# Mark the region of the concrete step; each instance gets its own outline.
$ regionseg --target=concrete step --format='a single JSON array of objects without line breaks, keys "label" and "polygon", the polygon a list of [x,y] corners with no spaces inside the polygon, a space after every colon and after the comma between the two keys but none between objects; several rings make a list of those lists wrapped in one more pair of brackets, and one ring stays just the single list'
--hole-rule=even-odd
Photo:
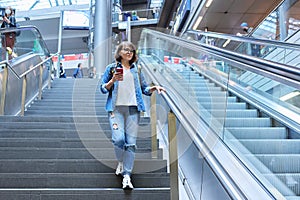
[{"label": "concrete step", "polygon": [[[55,138],[62,138],[79,139],[77,138],[84,139],[96,139],[111,138],[111,131],[110,129],[88,130],[80,130],[58,129],[6,129],[0,129],[1,134],[0,132],[1,137],[8,138],[50,138],[48,137]],[[143,138],[147,138],[151,137],[151,133],[150,133],[149,129],[144,129],[140,128],[138,132],[138,137],[137,139]]]},{"label": "concrete step", "polygon": [[[90,159],[94,158],[99,159],[114,159],[115,155],[113,147],[109,148],[93,148],[89,147],[85,148],[47,148],[21,147],[17,148],[13,147],[0,147],[0,160],[3,159]],[[136,155],[135,155],[137,159],[152,159],[152,153],[150,148],[145,148],[141,147],[136,149]],[[158,158],[162,158],[162,151],[160,148],[158,151]]]},{"label": "concrete step", "polygon": [[90,111],[65,111],[64,109],[60,110],[29,110],[31,109],[27,110],[26,109],[25,116],[61,116],[74,116],[72,115],[79,116],[95,116],[99,114],[102,114],[104,111],[104,108],[102,108],[103,110],[100,110],[94,109]]},{"label": "concrete step", "polygon": [[[3,147],[13,147],[18,148],[22,147],[22,148],[26,147],[43,148],[85,148],[83,147],[90,148],[111,148],[113,145],[110,139],[108,138],[100,138],[92,138],[88,139],[82,138],[83,139],[67,138],[31,138],[25,137],[27,138],[1,138],[0,143],[0,148]],[[137,141],[137,146],[140,147],[147,148],[151,148],[151,142],[150,138],[138,138]]]},{"label": "concrete step", "polygon": [[0,195],[2,199],[9,200],[64,200],[68,199],[73,200],[116,200],[120,199],[129,200],[140,200],[138,199],[147,200],[152,200],[157,199],[170,200],[170,192],[169,188],[137,188],[131,191],[125,191],[119,188],[85,188],[81,189],[75,188],[64,189],[60,188],[43,188],[41,189],[6,189],[0,190]]},{"label": "concrete step", "polygon": [[[18,173],[0,173],[0,187],[3,188],[122,188],[122,176],[117,176],[113,173],[41,173],[26,173],[22,174]],[[153,188],[162,187],[164,188],[169,187],[169,175],[166,173],[144,173],[142,174],[132,174],[132,181],[133,185],[137,188]]]},{"label": "concrete step", "polygon": [[71,105],[58,106],[54,105],[34,105],[29,107],[28,107],[26,112],[31,111],[35,111],[35,112],[43,110],[44,111],[50,112],[67,111],[79,112],[77,111],[85,112],[83,111],[89,112],[93,112],[103,110],[104,113],[104,107],[99,105],[89,106],[85,105],[78,107]]},{"label": "concrete step", "polygon": [[56,122],[58,123],[63,122],[74,123],[75,121],[78,122],[92,122],[101,121],[106,119],[108,122],[107,116],[109,115],[105,114],[101,114],[103,115],[91,116],[76,117],[62,116],[55,116],[57,117],[50,116],[52,117],[46,116],[38,116],[40,117],[32,116],[22,116],[24,117],[18,116],[0,116],[0,122]]},{"label": "concrete step", "polygon": [[[108,130],[110,129],[110,124],[105,122],[103,123],[83,123],[79,122],[73,123],[61,122],[57,123],[53,122],[46,122],[48,123],[42,122],[16,122],[12,123],[0,122],[0,131],[2,128],[3,132],[6,129],[12,130],[13,129],[41,129],[39,130],[46,129],[52,129],[52,128],[56,129],[60,129],[77,130],[84,131],[99,130],[103,129]],[[143,124],[140,124],[139,129],[146,129],[150,131],[150,125],[147,123]]]},{"label": "concrete step", "polygon": [[59,108],[62,107],[68,106],[72,106],[76,103],[82,103],[82,106],[87,107],[93,107],[97,106],[100,107],[104,107],[106,102],[106,98],[102,100],[101,100],[87,101],[89,102],[85,101],[79,102],[78,101],[66,100],[65,101],[61,100],[45,101],[41,100],[42,101],[37,101],[30,105],[30,107],[40,106],[40,107],[44,106],[45,107],[50,106]]},{"label": "concrete step", "polygon": [[[97,159],[93,158],[89,159],[86,158],[82,159],[12,159],[1,159],[1,163],[0,168],[1,173],[114,173],[117,165],[117,162],[115,158],[111,159]],[[135,158],[133,173],[161,173],[167,171],[167,161],[160,159],[143,159]]]}]

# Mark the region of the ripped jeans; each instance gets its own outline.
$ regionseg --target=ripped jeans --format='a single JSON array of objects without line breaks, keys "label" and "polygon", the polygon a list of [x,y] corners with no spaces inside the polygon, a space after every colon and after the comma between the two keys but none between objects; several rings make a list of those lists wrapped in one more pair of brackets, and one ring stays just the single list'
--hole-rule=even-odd
[{"label": "ripped jeans", "polygon": [[136,106],[116,106],[115,111],[108,113],[110,125],[112,130],[112,141],[114,146],[116,158],[117,158],[118,162],[123,162],[123,175],[127,174],[131,175],[134,164],[136,145],[136,141],[138,129],[139,120],[139,112]]}]

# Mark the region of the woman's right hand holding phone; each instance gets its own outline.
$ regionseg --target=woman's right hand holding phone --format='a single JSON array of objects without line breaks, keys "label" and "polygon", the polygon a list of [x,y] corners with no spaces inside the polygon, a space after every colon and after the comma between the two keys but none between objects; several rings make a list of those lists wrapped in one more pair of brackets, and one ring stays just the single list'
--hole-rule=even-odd
[{"label": "woman's right hand holding phone", "polygon": [[115,78],[115,80],[120,81],[124,80],[123,79],[123,68],[116,68],[116,70],[114,74]]},{"label": "woman's right hand holding phone", "polygon": [[116,71],[113,76],[113,80],[116,81],[122,81],[123,79],[123,72],[119,71],[116,70]]}]

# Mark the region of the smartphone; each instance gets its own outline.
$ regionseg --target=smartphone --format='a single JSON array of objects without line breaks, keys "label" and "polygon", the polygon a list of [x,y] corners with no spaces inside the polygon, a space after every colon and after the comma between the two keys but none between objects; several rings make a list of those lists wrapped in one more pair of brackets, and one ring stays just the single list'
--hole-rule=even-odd
[{"label": "smartphone", "polygon": [[122,75],[122,76],[121,80],[118,81],[123,81],[123,68],[118,67],[117,69],[116,67],[116,71],[117,73]]},{"label": "smartphone", "polygon": [[123,68],[116,68],[116,72],[123,74]]}]

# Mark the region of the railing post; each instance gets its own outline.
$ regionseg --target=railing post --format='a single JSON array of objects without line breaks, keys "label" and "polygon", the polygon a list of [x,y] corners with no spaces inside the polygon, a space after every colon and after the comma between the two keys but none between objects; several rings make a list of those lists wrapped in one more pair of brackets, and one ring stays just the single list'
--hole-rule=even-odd
[{"label": "railing post", "polygon": [[42,98],[42,89],[43,75],[43,65],[40,65],[40,69],[39,80],[39,88],[38,99],[41,100]]},{"label": "railing post", "polygon": [[48,73],[49,73],[48,76],[48,89],[52,88],[51,87],[51,75],[52,71],[49,66]]},{"label": "railing post", "polygon": [[4,115],[5,110],[3,109],[5,109],[5,105],[6,91],[7,87],[8,73],[8,69],[7,65],[5,65],[3,73],[2,86],[1,102],[0,109],[0,115]]},{"label": "railing post", "polygon": [[25,108],[26,92],[27,85],[27,81],[26,74],[23,78],[22,92],[21,107],[21,111],[20,115],[23,116],[24,116]]},{"label": "railing post", "polygon": [[169,154],[170,180],[171,196],[171,200],[179,200],[179,195],[178,176],[178,160],[177,145],[176,126],[176,117],[172,111],[171,110],[168,114],[168,130]]},{"label": "railing post", "polygon": [[157,146],[157,125],[156,108],[156,93],[153,93],[151,96],[151,108],[150,112],[151,128],[151,138],[152,154],[152,158],[156,158],[158,157]]}]

